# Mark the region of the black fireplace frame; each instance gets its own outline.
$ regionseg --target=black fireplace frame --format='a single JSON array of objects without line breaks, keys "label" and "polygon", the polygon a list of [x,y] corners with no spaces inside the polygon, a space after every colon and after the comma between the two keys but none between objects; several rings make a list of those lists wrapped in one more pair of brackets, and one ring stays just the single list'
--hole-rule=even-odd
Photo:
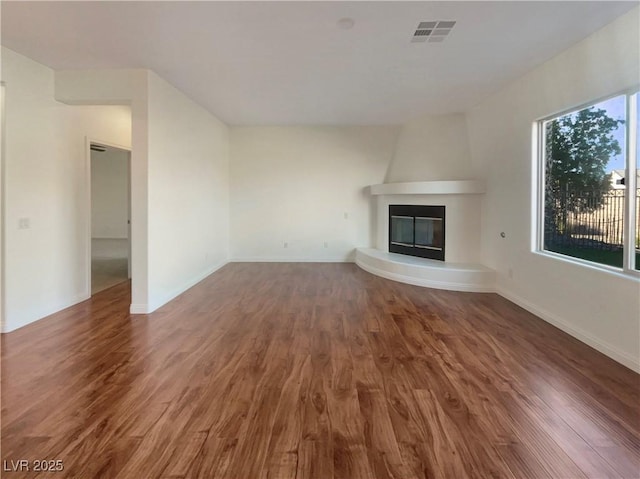
[{"label": "black fireplace frame", "polygon": [[[445,206],[405,205],[389,205],[388,226],[388,242],[389,252],[403,254],[411,256],[426,258],[443,261],[445,261],[446,231]],[[392,216],[412,216],[415,227],[415,217],[442,218],[442,237],[443,235],[442,249],[432,249],[416,246],[414,237],[414,246],[407,246],[396,244],[392,244]]]}]

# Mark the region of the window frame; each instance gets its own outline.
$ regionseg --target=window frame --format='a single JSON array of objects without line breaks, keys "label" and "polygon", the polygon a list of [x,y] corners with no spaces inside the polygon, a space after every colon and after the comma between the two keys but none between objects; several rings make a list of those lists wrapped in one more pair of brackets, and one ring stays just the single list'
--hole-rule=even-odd
[{"label": "window frame", "polygon": [[[640,225],[636,225],[636,191],[640,186],[637,182],[638,160],[637,156],[638,128],[638,103],[640,99],[640,84],[636,86],[566,109],[538,119],[534,122],[532,130],[532,154],[534,179],[532,205],[533,209],[532,214],[534,233],[532,237],[532,251],[551,258],[588,267],[599,270],[640,280],[640,265],[635,265],[635,236],[640,233]],[[626,105],[625,132],[625,194],[623,234],[623,264],[621,268],[551,251],[544,248],[545,196],[546,178],[546,161],[545,154],[546,150],[545,123],[561,117],[585,109],[619,96],[624,96]]]}]

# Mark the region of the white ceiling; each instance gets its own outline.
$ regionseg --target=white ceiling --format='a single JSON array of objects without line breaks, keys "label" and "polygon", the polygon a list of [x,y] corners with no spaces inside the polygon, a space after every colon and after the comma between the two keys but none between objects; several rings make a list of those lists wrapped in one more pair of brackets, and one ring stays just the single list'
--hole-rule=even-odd
[{"label": "white ceiling", "polygon": [[[152,69],[228,124],[398,124],[420,115],[464,111],[494,91],[592,33],[638,4],[634,2],[592,1],[582,2],[229,2],[2,2],[2,44],[55,69],[72,69],[136,67]],[[410,43],[418,22],[431,20],[457,20],[456,26],[443,43]],[[356,20],[351,30],[340,29],[336,22],[345,16]]]}]

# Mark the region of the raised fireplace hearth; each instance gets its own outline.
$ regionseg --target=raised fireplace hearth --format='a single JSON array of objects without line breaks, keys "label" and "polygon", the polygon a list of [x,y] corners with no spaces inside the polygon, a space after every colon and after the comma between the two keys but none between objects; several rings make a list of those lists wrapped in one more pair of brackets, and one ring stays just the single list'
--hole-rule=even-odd
[{"label": "raised fireplace hearth", "polygon": [[[376,248],[362,248],[356,249],[356,264],[367,272],[392,280],[432,288],[458,291],[481,292],[491,292],[495,290],[495,272],[480,263],[480,235],[481,197],[485,190],[484,182],[476,180],[451,180],[377,184],[366,188],[371,197],[375,211]],[[438,212],[423,210],[402,212],[390,214],[390,206],[422,206],[442,208],[442,230],[438,231],[437,220],[427,227],[421,220],[417,220],[418,240],[415,239],[415,218],[439,218]],[[390,245],[393,234],[393,220],[390,216],[411,216],[413,228],[411,238],[407,230],[409,223],[398,222],[399,233],[405,237],[395,238],[393,242],[406,244]],[[429,251],[438,255],[441,260],[434,261],[412,253]],[[396,246],[405,247],[404,254],[395,253]],[[425,229],[427,233],[427,240],[420,237]]]},{"label": "raised fireplace hearth", "polygon": [[389,252],[443,261],[445,260],[445,206],[403,205],[389,205]]}]

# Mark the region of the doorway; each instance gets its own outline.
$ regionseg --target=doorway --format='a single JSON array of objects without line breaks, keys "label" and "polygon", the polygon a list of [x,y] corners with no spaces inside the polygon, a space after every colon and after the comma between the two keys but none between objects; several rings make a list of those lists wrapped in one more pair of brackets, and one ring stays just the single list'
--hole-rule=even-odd
[{"label": "doorway", "polygon": [[90,290],[92,295],[128,280],[131,278],[131,187],[130,168],[131,150],[97,141],[89,141],[90,154],[91,210],[90,247],[91,253]]}]

